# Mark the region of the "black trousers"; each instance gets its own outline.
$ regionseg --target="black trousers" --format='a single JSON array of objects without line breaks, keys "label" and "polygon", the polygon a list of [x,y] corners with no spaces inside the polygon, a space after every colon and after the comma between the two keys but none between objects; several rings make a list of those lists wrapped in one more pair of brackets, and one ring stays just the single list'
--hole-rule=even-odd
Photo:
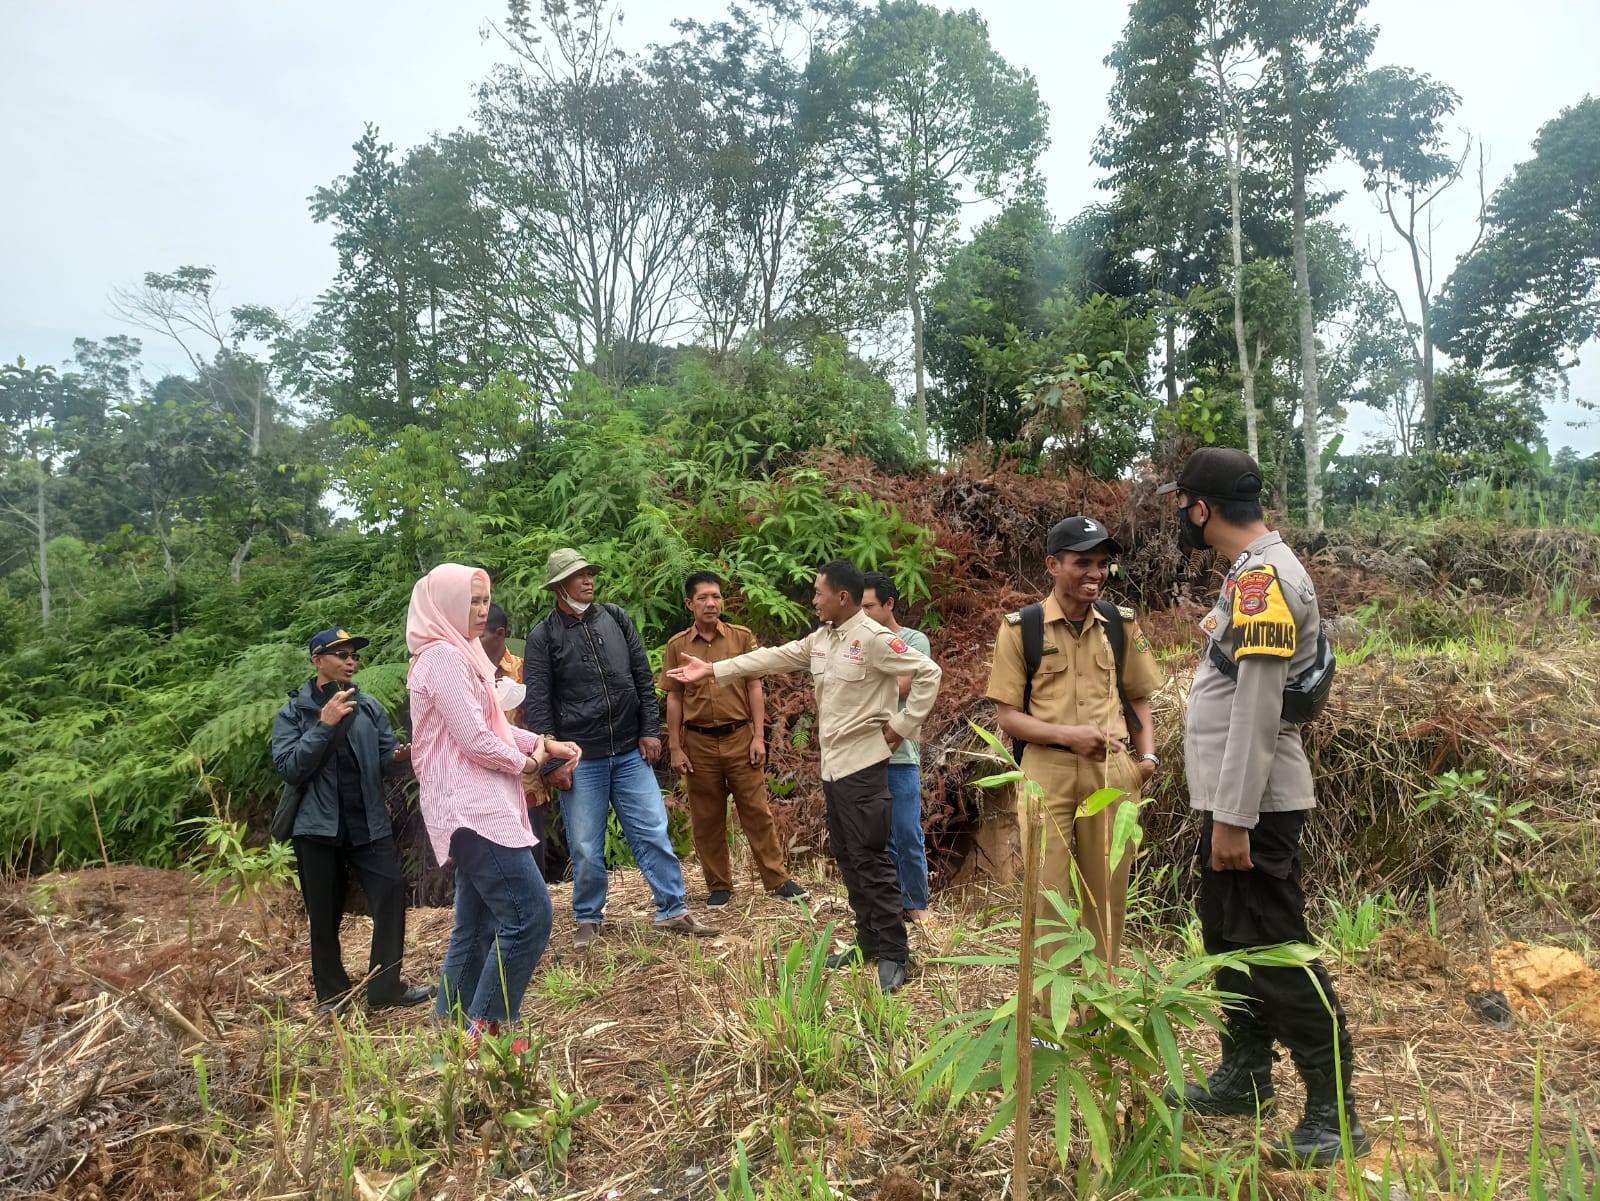
[{"label": "black trousers", "polygon": [[[1262,813],[1250,836],[1251,870],[1216,872],[1211,869],[1212,815],[1205,814],[1199,843],[1200,891],[1198,908],[1206,952],[1213,954],[1287,942],[1312,943],[1306,920],[1298,848],[1307,811]],[[1352,1063],[1353,1047],[1346,1019],[1326,967],[1319,958],[1306,968],[1255,967],[1248,973],[1229,968],[1218,972],[1217,988],[1242,995],[1247,1001],[1227,1014],[1230,1036],[1238,1040],[1282,1043],[1307,1082],[1333,1079],[1336,1058],[1347,1077]]]},{"label": "black trousers", "polygon": [[353,870],[362,888],[373,923],[369,970],[382,967],[368,982],[367,995],[370,1003],[383,1003],[402,992],[401,971],[405,926],[405,884],[393,838],[384,837],[359,846],[341,846],[296,836],[294,843],[302,894],[308,919],[313,981],[318,1002],[327,1001],[349,990],[351,984],[343,965],[339,933],[349,876]]},{"label": "black trousers", "polygon": [[903,915],[899,877],[888,850],[892,821],[892,801],[886,761],[832,781],[824,781],[827,823],[832,852],[843,876],[856,922],[856,941],[866,959],[909,960],[908,937]]}]

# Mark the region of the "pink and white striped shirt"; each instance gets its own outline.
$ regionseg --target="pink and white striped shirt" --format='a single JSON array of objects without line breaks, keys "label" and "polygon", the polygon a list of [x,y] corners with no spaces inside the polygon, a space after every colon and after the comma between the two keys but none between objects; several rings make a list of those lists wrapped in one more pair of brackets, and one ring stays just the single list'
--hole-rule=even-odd
[{"label": "pink and white striped shirt", "polygon": [[531,829],[521,777],[526,761],[538,746],[538,735],[518,729],[511,730],[522,750],[513,750],[492,729],[487,712],[496,699],[481,676],[455,647],[441,643],[427,647],[414,659],[409,678],[413,732],[413,765],[420,784],[420,805],[437,860],[441,865],[448,861],[451,834],[464,827],[503,847],[533,847],[538,841]]}]

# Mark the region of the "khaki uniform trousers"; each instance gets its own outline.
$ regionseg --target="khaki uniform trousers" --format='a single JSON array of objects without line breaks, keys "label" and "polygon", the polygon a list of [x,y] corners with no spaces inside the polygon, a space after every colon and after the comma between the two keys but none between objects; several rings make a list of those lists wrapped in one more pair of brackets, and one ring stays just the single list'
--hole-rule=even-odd
[{"label": "khaki uniform trousers", "polygon": [[764,769],[748,762],[754,726],[747,724],[722,737],[709,737],[684,727],[683,745],[694,771],[686,775],[692,837],[708,891],[733,890],[727,832],[727,809],[730,795],[765,889],[772,892],[790,879],[769,808],[768,789]]},{"label": "khaki uniform trousers", "polygon": [[[1094,937],[1096,955],[1111,968],[1119,964],[1124,931],[1128,881],[1132,858],[1131,846],[1117,864],[1110,863],[1111,838],[1117,810],[1140,799],[1141,774],[1129,753],[1113,754],[1105,765],[1050,747],[1029,747],[1024,757],[1024,772],[1043,787],[1044,846],[1040,877],[1040,891],[1053,890],[1081,909],[1081,920]],[[1079,803],[1103,785],[1121,790],[1125,795],[1090,817],[1075,817]],[[1043,902],[1037,911],[1042,919],[1060,921],[1054,909]]]}]

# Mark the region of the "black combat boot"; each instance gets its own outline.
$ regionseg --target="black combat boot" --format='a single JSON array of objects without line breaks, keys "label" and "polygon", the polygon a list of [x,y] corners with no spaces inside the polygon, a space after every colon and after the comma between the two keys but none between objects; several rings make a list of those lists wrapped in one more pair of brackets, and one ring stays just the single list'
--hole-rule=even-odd
[{"label": "black combat boot", "polygon": [[1219,1034],[1222,1050],[1222,1062],[1205,1083],[1184,1083],[1181,1095],[1175,1087],[1169,1086],[1164,1097],[1170,1106],[1180,1106],[1199,1115],[1266,1115],[1275,1108],[1275,1091],[1272,1079],[1274,1056],[1269,1038],[1254,1022],[1239,1015],[1230,1015],[1227,1030]]},{"label": "black combat boot", "polygon": [[1343,1089],[1338,1088],[1338,1077],[1332,1072],[1300,1070],[1308,1092],[1303,1118],[1286,1139],[1275,1140],[1269,1148],[1269,1157],[1276,1165],[1300,1168],[1322,1168],[1339,1161],[1343,1154],[1340,1115],[1340,1098],[1342,1090],[1343,1113],[1353,1154],[1359,1157],[1371,1152],[1371,1144],[1355,1112],[1354,1099],[1350,1090],[1350,1069],[1347,1065],[1344,1070]]}]

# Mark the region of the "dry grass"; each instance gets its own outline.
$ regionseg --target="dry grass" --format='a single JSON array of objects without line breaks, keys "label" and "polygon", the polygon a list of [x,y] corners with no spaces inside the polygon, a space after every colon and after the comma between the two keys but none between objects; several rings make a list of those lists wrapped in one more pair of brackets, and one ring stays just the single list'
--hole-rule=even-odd
[{"label": "dry grass", "polygon": [[[15,882],[5,896],[6,964],[0,978],[8,1052],[0,1077],[0,1173],[9,1196],[158,1197],[324,1195],[335,1163],[329,1143],[342,1118],[302,1105],[290,1127],[275,1132],[269,1064],[286,1056],[298,1063],[298,1091],[337,1099],[352,1044],[328,1019],[311,1020],[301,920],[289,896],[278,900],[275,937],[260,946],[242,909],[220,909],[182,874],[118,868],[45,881],[49,912],[34,881]],[[744,1003],[773,973],[771,943],[813,939],[848,917],[836,879],[815,880],[812,911],[769,900],[749,884],[718,918],[725,936],[699,944],[647,934],[649,893],[635,872],[614,877],[608,933],[597,951],[572,952],[567,888],[556,887],[557,935],[542,968],[606,986],[577,1008],[535,986],[524,1009],[525,1026],[548,1039],[544,1057],[568,1088],[603,1103],[579,1124],[567,1176],[555,1193],[572,1197],[711,1196],[741,1137],[758,1163],[785,1137],[853,1196],[869,1197],[887,1176],[920,1184],[926,1197],[995,1198],[1004,1188],[1010,1157],[1003,1143],[972,1147],[988,1106],[944,1112],[920,1106],[895,1071],[925,1044],[926,1030],[947,1014],[998,1002],[1013,985],[1004,973],[929,962],[958,948],[969,932],[1015,909],[1015,890],[998,886],[935,897],[933,921],[915,932],[916,973],[903,998],[913,1014],[908,1035],[887,1057],[855,1038],[845,1047],[846,1082],[816,1090],[772,1065]],[[1395,929],[1363,961],[1335,965],[1360,1052],[1355,1085],[1381,1150],[1369,1164],[1376,1171],[1400,1134],[1410,1156],[1432,1156],[1440,1138],[1467,1159],[1524,1161],[1531,1140],[1534,1065],[1542,1056],[1547,1106],[1600,1115],[1600,1031],[1537,1016],[1504,1033],[1476,1022],[1462,1001],[1473,967],[1470,939],[1447,919],[1439,941]],[[365,1043],[406,1092],[437,1091],[437,1068],[418,1047],[437,1036],[424,1012],[374,1018]],[[424,1195],[554,1195],[542,1167],[507,1177],[489,1173],[477,1140],[467,1139],[429,1173]],[[449,934],[448,910],[413,912],[406,973],[416,980],[438,969]],[[874,986],[866,973],[839,982],[834,1006],[858,1013]],[[1201,1133],[1219,1149],[1250,1143],[1249,1123],[1211,1122]],[[1034,1150],[1041,1177],[1066,1189],[1043,1132]],[[368,925],[358,917],[347,922],[347,959],[362,962]],[[1157,953],[1169,953],[1175,939],[1157,921],[1140,932]],[[1286,1175],[1270,1178],[1271,1195],[1304,1196],[1305,1181]],[[198,1052],[208,1065],[210,1113],[201,1105],[193,1063]],[[391,1173],[364,1161],[361,1180],[378,1196]],[[1283,1069],[1285,1114],[1293,1115],[1298,1088]]]},{"label": "dry grass", "polygon": [[[1527,1001],[1509,1032],[1482,1025],[1464,1001],[1484,981],[1481,932],[1593,954],[1591,923],[1600,895],[1600,646],[1586,623],[1463,594],[1425,614],[1442,625],[1436,637],[1400,639],[1378,620],[1348,632],[1330,710],[1307,730],[1322,806],[1308,828],[1307,869],[1316,907],[1381,895],[1406,910],[1371,950],[1334,965],[1359,1050],[1355,1087],[1379,1149],[1366,1167],[1380,1173],[1385,1155],[1506,1164],[1500,1196],[1526,1197],[1536,1071],[1542,1073],[1550,1135],[1562,1140],[1569,1106],[1600,1140],[1600,1032],[1578,1022],[1583,1006]],[[424,1102],[437,1098],[449,1041],[423,1012],[312,1020],[303,917],[292,892],[275,898],[266,936],[246,909],[226,909],[184,873],[118,868],[3,883],[0,906],[0,1195],[84,1198],[383,1195],[396,1170],[360,1151],[350,1173],[338,1168],[338,1142],[370,1148],[378,1085]],[[991,1106],[928,1107],[901,1075],[943,1017],[999,1002],[1014,985],[1005,970],[934,963],[1016,908],[1016,887],[982,884],[935,894],[932,922],[916,929],[903,1032],[885,1036],[870,974],[840,978],[831,1005],[849,1024],[830,1083],[808,1082],[767,1046],[748,999],[773,992],[777,946],[812,941],[850,917],[832,869],[815,861],[803,867],[815,897],[808,910],[765,898],[747,864],[734,907],[714,915],[725,936],[697,944],[649,934],[650,896],[636,872],[614,874],[608,935],[592,953],[572,952],[569,887],[555,886],[556,935],[523,1011],[564,1088],[602,1103],[578,1123],[566,1174],[552,1179],[541,1164],[496,1171],[492,1131],[431,1149],[423,1196],[710,1197],[728,1172],[737,1139],[769,1171],[789,1146],[850,1197],[997,1198],[1008,1189],[1009,1149],[973,1146]],[[1183,704],[1195,652],[1194,614],[1173,608],[1145,622],[1172,676],[1153,704],[1164,768],[1146,815],[1147,845],[1134,939],[1155,956],[1179,954],[1194,830],[1181,793]],[[974,612],[945,635],[949,709],[924,749],[944,880],[954,877],[991,800],[970,782],[991,770],[965,720],[985,720],[981,691],[994,619]],[[1413,813],[1416,797],[1443,770],[1476,770],[1506,804],[1528,800],[1541,842],[1486,848],[1460,812]],[[410,915],[407,977],[435,975],[449,935],[450,911],[424,908]],[[1251,1145],[1249,1123],[1217,1121],[1194,1132],[1194,1147],[1213,1158]],[[783,816],[792,838],[810,844],[819,809],[810,775]],[[1047,1140],[1048,1120],[1036,1120],[1035,1163],[1048,1191],[1073,1195]],[[1328,553],[1313,563],[1330,595],[1369,596]],[[1311,1196],[1307,1178],[1275,1174],[1264,1181],[1270,1196]],[[347,920],[347,962],[365,962],[367,919]],[[1282,1066],[1284,1125],[1294,1120],[1299,1087]],[[1481,903],[1464,884],[1475,864],[1486,882]],[[807,770],[796,752],[779,769],[799,779]],[[202,1103],[195,1056],[204,1058],[208,1103]]]}]

